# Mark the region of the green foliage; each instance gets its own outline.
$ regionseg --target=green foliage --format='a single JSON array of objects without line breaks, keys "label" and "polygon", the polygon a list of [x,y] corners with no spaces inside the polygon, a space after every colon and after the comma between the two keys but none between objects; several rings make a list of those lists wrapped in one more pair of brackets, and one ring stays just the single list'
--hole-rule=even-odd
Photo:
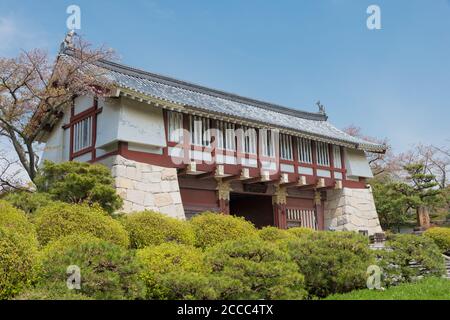
[{"label": "green foliage", "polygon": [[364,289],[366,290],[356,290],[352,292],[344,294],[339,294],[328,296],[325,300],[449,300],[450,284],[449,280],[441,278],[429,277],[417,282],[403,284],[389,288],[385,291]]},{"label": "green foliage", "polygon": [[407,222],[409,218],[408,211],[409,208],[408,203],[408,197],[400,192],[402,188],[403,183],[395,182],[388,180],[372,179],[370,183],[372,187],[374,199],[380,223],[384,229],[392,229],[396,228],[398,230],[400,226]]},{"label": "green foliage", "polygon": [[54,163],[46,161],[35,180],[35,183],[39,192],[45,192],[50,194],[54,200],[58,200],[69,203],[77,203],[75,204],[86,203],[91,205],[98,203],[107,213],[112,213],[121,207],[123,203],[122,199],[117,195],[114,186],[114,181],[108,168],[100,164],[92,164],[77,162]]},{"label": "green foliage", "polygon": [[237,292],[231,292],[224,298],[231,299],[303,299],[306,295],[304,288],[304,279],[303,275],[299,273],[296,264],[290,259],[289,255],[282,251],[274,244],[255,238],[245,238],[241,240],[229,241],[217,245],[208,249],[206,255],[206,261],[212,266],[213,274],[220,276],[238,280],[241,284],[242,289]]},{"label": "green foliage", "polygon": [[31,243],[37,244],[35,227],[33,225],[28,219],[24,212],[20,210],[15,208],[10,204],[6,201],[0,200],[0,226],[21,234],[29,239]]},{"label": "green foliage", "polygon": [[270,226],[258,230],[258,234],[260,238],[266,241],[274,242],[276,241],[288,239],[294,237],[294,235],[285,230],[280,229],[276,227]]},{"label": "green foliage", "polygon": [[368,266],[374,263],[374,256],[368,246],[368,239],[362,236],[352,232],[314,232],[308,236],[295,240],[286,241],[283,245],[286,250],[297,264],[300,272],[305,276],[306,288],[311,295],[320,297],[324,297],[330,294],[348,292],[352,290],[365,287],[366,283],[366,273]]},{"label": "green foliage", "polygon": [[299,238],[303,238],[308,236],[314,233],[315,232],[314,230],[310,228],[300,227],[295,227],[287,230],[287,232],[293,235],[294,237]]},{"label": "green foliage", "polygon": [[255,237],[257,234],[257,230],[252,224],[241,217],[237,217],[230,215],[226,215],[209,212],[205,212],[194,217],[189,221],[194,231],[196,239],[196,245],[200,247],[205,248],[229,240],[234,240],[241,239],[244,237]]},{"label": "green foliage", "polygon": [[78,293],[77,290],[68,290],[66,285],[65,283],[57,285],[44,286],[35,288],[30,288],[22,292],[13,299],[15,300],[76,300],[94,300],[94,299],[85,295]]},{"label": "green foliage", "polygon": [[[169,295],[179,295],[174,292],[170,293],[171,288],[166,288],[164,284],[161,284],[161,278],[167,274],[172,272],[178,274],[187,272],[202,273],[206,273],[210,270],[204,263],[204,253],[199,249],[191,246],[173,243],[166,243],[156,246],[149,246],[143,249],[137,250],[137,260],[142,269],[140,276],[146,284],[148,298],[155,299],[165,299]],[[172,277],[172,281],[178,281]]]},{"label": "green foliage", "polygon": [[190,226],[187,222],[172,218],[157,212],[147,211],[135,213],[126,216],[122,221],[125,227],[128,231],[130,235],[131,245],[134,248],[143,248],[150,245],[157,245],[169,242],[173,242],[183,244],[193,244],[195,240],[194,234]]},{"label": "green foliage", "polygon": [[44,249],[41,255],[42,267],[42,274],[40,280],[40,285],[49,288],[59,287],[58,293],[61,289],[63,294],[68,294],[72,290],[60,288],[59,285],[65,285],[67,278],[67,267],[74,264],[80,268],[81,278],[81,289],[79,293],[95,299],[134,299],[143,297],[144,293],[144,287],[138,276],[139,272],[139,267],[134,258],[134,252],[125,248],[87,234],[74,234],[49,243]]},{"label": "green foliage", "polygon": [[16,231],[13,229],[1,226],[0,229],[0,299],[9,299],[34,282],[36,278],[37,266],[37,252],[36,241],[33,241],[32,237],[28,236]]},{"label": "green foliage", "polygon": [[90,207],[86,205],[80,205],[61,203],[57,203],[49,206],[38,209],[33,220],[37,230],[39,242],[44,245],[53,240],[72,234],[89,233],[101,239],[126,247],[129,245],[128,233],[119,222],[110,217],[100,208]]},{"label": "green foliage", "polygon": [[421,163],[416,163],[404,166],[404,168],[408,173],[407,179],[410,183],[410,184],[402,186],[401,192],[408,197],[408,202],[411,208],[417,208],[421,206],[431,208],[442,203],[441,190],[437,188],[440,185],[436,181],[436,177],[432,174],[427,173],[425,166]]},{"label": "green foliage", "polygon": [[[403,234],[398,234],[390,237],[386,243],[388,250],[383,250],[377,251],[380,260],[379,263],[383,270],[383,280],[386,285],[393,285],[404,282],[409,282],[415,279],[419,276],[439,276],[443,274],[444,270],[444,262],[440,250],[434,242],[429,238],[422,236]],[[413,265],[418,263],[420,267]]]},{"label": "green foliage", "polygon": [[172,300],[214,300],[218,299],[223,300],[229,297],[237,296],[243,289],[240,281],[225,276],[221,276],[213,274],[209,274],[192,272],[181,271],[179,272],[171,272],[167,274],[158,274],[158,283],[161,289],[157,298],[163,300],[163,299]]},{"label": "green foliage", "polygon": [[424,236],[425,236],[432,239],[438,246],[441,250],[442,253],[446,254],[450,254],[450,228],[446,228],[434,227],[435,228],[431,228],[424,232]]},{"label": "green foliage", "polygon": [[12,204],[15,207],[22,210],[28,214],[33,214],[40,208],[48,205],[52,203],[53,201],[50,194],[46,193],[36,192],[14,192],[8,194],[5,198],[5,200]]}]

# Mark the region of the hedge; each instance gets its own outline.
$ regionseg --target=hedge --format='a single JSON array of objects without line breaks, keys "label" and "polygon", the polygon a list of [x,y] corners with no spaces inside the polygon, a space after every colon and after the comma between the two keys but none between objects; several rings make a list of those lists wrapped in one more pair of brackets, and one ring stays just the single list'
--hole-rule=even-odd
[{"label": "hedge", "polygon": [[433,240],[438,246],[441,250],[442,253],[446,254],[450,254],[450,228],[433,227],[435,228],[431,228],[424,232],[424,236],[425,236]]},{"label": "hedge", "polygon": [[33,214],[40,208],[51,204],[53,201],[50,194],[46,193],[36,192],[16,192],[8,194],[5,198],[5,200],[12,204],[15,207],[23,211],[27,214]]},{"label": "hedge", "polygon": [[46,245],[49,241],[58,239],[67,235],[85,233],[91,234],[101,239],[126,247],[130,244],[127,232],[120,223],[107,215],[104,211],[97,207],[92,207],[85,205],[78,205],[62,203],[57,203],[38,209],[33,220],[36,227],[39,241],[42,245]]},{"label": "hedge", "polygon": [[369,248],[367,238],[352,232],[315,232],[307,236],[294,240],[289,240],[282,245],[296,263],[300,272],[305,276],[306,287],[311,296],[324,297],[330,294],[348,292],[352,290],[365,287],[366,283],[366,272],[369,265],[374,264],[375,260],[372,252]]},{"label": "hedge", "polygon": [[439,248],[429,237],[407,234],[397,234],[391,236],[386,243],[387,250],[376,251],[379,258],[379,263],[383,270],[383,278],[384,284],[388,286],[400,283],[413,281],[419,277],[426,276],[441,276],[444,271],[444,261]]},{"label": "hedge", "polygon": [[161,281],[160,277],[172,272],[177,273],[187,272],[206,273],[210,270],[204,262],[204,254],[200,249],[187,245],[172,243],[165,243],[158,246],[149,246],[143,249],[137,250],[137,260],[142,269],[140,275],[147,287],[147,294],[148,298],[157,299],[164,299],[168,294],[169,288],[165,288]]},{"label": "hedge", "polygon": [[194,231],[196,239],[196,245],[203,248],[209,247],[228,240],[237,240],[246,237],[253,237],[257,236],[257,231],[253,224],[241,217],[236,217],[231,215],[227,215],[210,212],[206,212],[195,216],[189,221]]},{"label": "hedge", "polygon": [[290,228],[286,231],[297,238],[303,238],[312,234],[315,232],[317,232],[310,228],[300,227],[293,227],[295,228]]},{"label": "hedge", "polygon": [[31,285],[36,279],[38,265],[37,264],[37,252],[36,241],[34,241],[28,236],[22,234],[12,229],[0,227],[0,299],[7,299],[11,298],[25,288]]},{"label": "hedge", "polygon": [[206,261],[212,266],[213,274],[220,276],[231,278],[240,282],[242,289],[238,292],[232,292],[224,298],[229,299],[267,299],[271,300],[276,299],[303,299],[306,295],[304,288],[304,276],[298,272],[297,265],[290,259],[289,255],[282,251],[274,244],[255,238],[245,238],[241,240],[228,241],[207,249],[206,254]]},{"label": "hedge", "polygon": [[131,244],[131,248],[143,248],[150,245],[157,245],[169,242],[173,242],[183,244],[193,244],[195,240],[193,231],[188,223],[153,211],[142,211],[144,212],[132,213],[125,217],[122,221],[130,236]]},{"label": "hedge", "polygon": [[[66,274],[68,266],[73,265],[80,267],[81,279],[81,289],[79,293],[95,299],[131,299],[142,298],[144,295],[144,287],[138,276],[140,269],[135,259],[134,252],[123,247],[95,237],[89,234],[73,234],[52,242],[47,245],[42,251],[41,257],[42,269],[42,274],[40,278],[40,285],[46,287],[51,288],[60,284],[65,284],[69,275]],[[66,287],[63,294],[70,292]]]},{"label": "hedge", "polygon": [[276,227],[270,226],[258,230],[258,234],[261,239],[267,241],[273,242],[281,240],[289,239],[294,237],[294,235],[285,230],[280,229]]},{"label": "hedge", "polygon": [[34,226],[28,219],[25,213],[22,211],[13,207],[12,205],[5,201],[0,200],[0,226],[11,230],[20,234],[28,238],[33,245],[37,245],[37,238],[36,231]]},{"label": "hedge", "polygon": [[158,284],[160,287],[159,296],[154,297],[161,300],[223,300],[233,296],[237,296],[243,291],[243,287],[240,281],[229,277],[212,274],[208,274],[195,272],[180,271],[164,274],[160,274],[157,276]]}]

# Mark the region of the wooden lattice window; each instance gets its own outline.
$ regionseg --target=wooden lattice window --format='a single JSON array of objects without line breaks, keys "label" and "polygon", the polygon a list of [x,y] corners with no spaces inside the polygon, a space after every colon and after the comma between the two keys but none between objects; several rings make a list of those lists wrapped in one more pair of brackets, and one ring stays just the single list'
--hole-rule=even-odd
[{"label": "wooden lattice window", "polygon": [[312,159],[312,144],[311,140],[303,138],[298,138],[297,140],[298,152],[298,156],[299,162],[303,163],[312,164],[313,160]]}]

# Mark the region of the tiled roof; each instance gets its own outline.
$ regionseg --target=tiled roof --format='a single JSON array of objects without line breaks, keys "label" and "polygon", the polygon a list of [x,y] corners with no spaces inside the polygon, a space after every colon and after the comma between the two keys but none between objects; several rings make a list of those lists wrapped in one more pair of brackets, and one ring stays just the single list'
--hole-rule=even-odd
[{"label": "tiled roof", "polygon": [[242,119],[296,132],[314,138],[329,140],[339,143],[353,146],[355,148],[367,151],[382,152],[386,151],[386,146],[374,143],[351,136],[332,125],[328,120],[326,115],[322,113],[313,113],[296,110],[269,103],[247,98],[160,75],[143,71],[109,61],[102,61],[99,65],[107,70],[112,80],[116,83],[118,87],[130,90],[140,94],[165,100],[204,112],[223,115],[231,118]]}]

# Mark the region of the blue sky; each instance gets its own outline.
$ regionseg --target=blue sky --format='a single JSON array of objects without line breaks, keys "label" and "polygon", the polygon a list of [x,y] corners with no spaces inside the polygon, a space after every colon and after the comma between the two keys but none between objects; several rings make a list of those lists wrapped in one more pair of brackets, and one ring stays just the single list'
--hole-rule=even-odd
[{"label": "blue sky", "polygon": [[[73,4],[80,5],[82,14],[81,34],[94,44],[105,44],[118,52],[123,63],[242,95],[305,110],[316,111],[315,101],[320,100],[325,106],[331,122],[341,128],[352,124],[362,127],[365,134],[382,138],[387,137],[397,151],[402,151],[419,142],[440,145],[450,145],[450,0],[410,0],[384,1],[378,0],[242,1],[155,1],[66,1],[58,0],[36,1],[23,1],[0,0],[0,56],[13,56],[21,49],[44,48],[54,55],[66,32],[67,6]],[[367,7],[373,3],[381,7],[382,30],[368,30],[366,26]]]}]

